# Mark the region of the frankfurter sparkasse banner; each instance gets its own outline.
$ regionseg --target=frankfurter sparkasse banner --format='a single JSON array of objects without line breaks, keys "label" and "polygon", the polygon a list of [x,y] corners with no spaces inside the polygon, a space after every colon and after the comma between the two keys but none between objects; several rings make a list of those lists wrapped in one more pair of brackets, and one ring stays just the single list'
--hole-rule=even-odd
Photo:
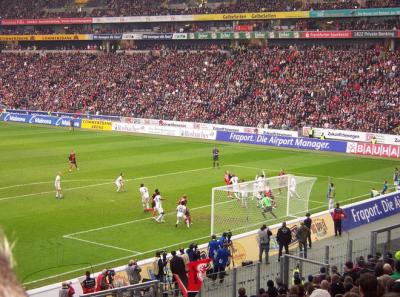
[{"label": "frankfurter sparkasse banner", "polygon": [[278,136],[266,134],[256,134],[235,132],[217,131],[216,141],[223,141],[237,143],[253,144],[260,145],[278,147],[295,148],[300,149],[313,150],[328,151],[346,153],[347,143],[342,141],[335,141],[301,138],[282,136]]},{"label": "frankfurter sparkasse banner", "polygon": [[345,231],[358,227],[362,225],[371,223],[384,218],[400,213],[400,192],[396,192],[382,196],[376,199],[372,200],[368,202],[363,202],[357,203],[343,209],[345,213],[346,217],[342,221],[342,226]]}]

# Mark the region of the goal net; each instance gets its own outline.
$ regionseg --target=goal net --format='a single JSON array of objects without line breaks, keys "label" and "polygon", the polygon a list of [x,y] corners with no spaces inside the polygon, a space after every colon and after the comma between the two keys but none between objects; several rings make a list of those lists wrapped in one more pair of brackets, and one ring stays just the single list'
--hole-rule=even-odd
[{"label": "goal net", "polygon": [[229,230],[241,230],[243,232],[251,230],[263,223],[267,224],[278,219],[290,218],[304,216],[308,210],[309,199],[312,188],[317,178],[291,175],[285,175],[240,183],[233,185],[217,187],[212,189],[211,222],[211,234],[219,234]]}]

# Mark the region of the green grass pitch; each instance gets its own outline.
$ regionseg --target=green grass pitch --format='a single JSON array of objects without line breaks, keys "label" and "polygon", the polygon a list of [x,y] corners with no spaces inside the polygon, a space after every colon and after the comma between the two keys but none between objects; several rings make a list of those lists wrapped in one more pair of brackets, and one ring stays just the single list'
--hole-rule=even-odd
[{"label": "green grass pitch", "polygon": [[[0,226],[11,241],[15,242],[14,255],[17,262],[16,268],[19,279],[30,288],[81,275],[86,267],[92,266],[94,270],[125,264],[132,257],[140,259],[154,256],[155,251],[161,248],[169,250],[195,242],[202,243],[208,241],[210,230],[210,214],[211,188],[223,185],[223,172],[227,169],[248,180],[253,179],[259,168],[266,168],[270,176],[276,175],[282,167],[289,173],[318,177],[312,192],[309,208],[315,211],[326,209],[326,195],[328,176],[332,177],[339,200],[350,202],[367,198],[371,187],[381,188],[384,179],[391,181],[394,166],[398,165],[397,161],[327,153],[274,149],[257,146],[219,143],[222,169],[212,169],[211,151],[215,142],[162,137],[78,130],[72,132],[67,129],[0,122],[0,172]],[[145,183],[151,192],[158,187],[165,198],[164,209],[168,213],[165,224],[157,224],[142,209],[138,189],[141,182]],[[185,227],[175,228],[175,209],[178,198],[184,194],[188,195],[194,224],[189,230]],[[65,199],[56,201],[53,187],[55,174],[62,170],[62,183]],[[114,181],[121,171],[128,180],[125,193],[116,193]],[[80,171],[68,172],[68,156],[71,149],[75,150]]]}]

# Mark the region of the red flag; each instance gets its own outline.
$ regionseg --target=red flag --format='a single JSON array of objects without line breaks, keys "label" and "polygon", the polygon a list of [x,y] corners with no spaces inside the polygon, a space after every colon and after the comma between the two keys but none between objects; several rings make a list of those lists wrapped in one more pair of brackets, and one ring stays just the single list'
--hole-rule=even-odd
[{"label": "red flag", "polygon": [[207,258],[208,259],[203,259],[198,261],[192,262],[191,261],[188,265],[189,272],[188,273],[188,286],[187,291],[190,295],[194,293],[196,294],[200,290],[202,283],[202,282],[206,277],[206,273],[208,265],[208,263],[212,260]]}]

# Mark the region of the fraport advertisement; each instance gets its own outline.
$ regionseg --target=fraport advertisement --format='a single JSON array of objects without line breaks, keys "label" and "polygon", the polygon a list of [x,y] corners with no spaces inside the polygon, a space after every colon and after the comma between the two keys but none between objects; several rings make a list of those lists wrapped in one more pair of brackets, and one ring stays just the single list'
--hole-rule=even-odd
[{"label": "fraport advertisement", "polygon": [[285,136],[280,136],[265,134],[255,134],[235,132],[217,131],[216,141],[222,141],[238,143],[242,143],[260,145],[278,147],[295,148],[299,149],[312,150],[328,151],[346,153],[347,143],[343,141],[334,141],[314,139],[304,138],[300,138]]}]

